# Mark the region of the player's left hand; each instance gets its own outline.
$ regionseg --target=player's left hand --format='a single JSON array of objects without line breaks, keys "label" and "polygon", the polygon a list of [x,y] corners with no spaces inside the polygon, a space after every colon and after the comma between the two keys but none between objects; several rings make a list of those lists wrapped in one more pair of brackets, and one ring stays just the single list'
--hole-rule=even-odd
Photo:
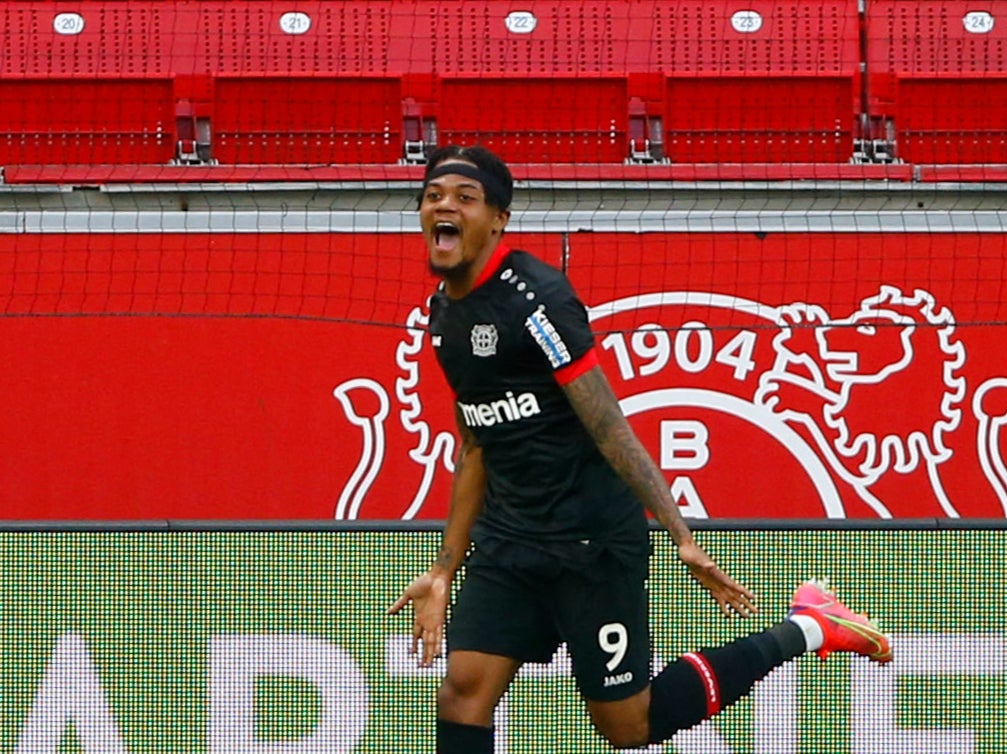
[{"label": "player's left hand", "polygon": [[419,667],[430,667],[436,657],[441,656],[443,644],[447,605],[449,600],[451,577],[441,572],[435,573],[428,571],[415,578],[387,611],[388,615],[394,615],[411,603],[414,609],[411,653],[416,655],[422,646],[419,662]]},{"label": "player's left hand", "polygon": [[754,593],[737,582],[720,569],[710,556],[694,541],[690,540],[679,545],[678,550],[680,559],[688,568],[691,574],[711,595],[725,616],[738,615],[745,618],[753,616],[758,610]]}]

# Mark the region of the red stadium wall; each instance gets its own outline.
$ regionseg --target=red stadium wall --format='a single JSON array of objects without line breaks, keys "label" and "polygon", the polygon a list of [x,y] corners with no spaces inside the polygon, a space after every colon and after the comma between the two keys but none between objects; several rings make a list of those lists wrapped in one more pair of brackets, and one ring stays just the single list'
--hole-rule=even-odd
[{"label": "red stadium wall", "polygon": [[[454,443],[449,396],[424,341],[424,297],[432,286],[416,236],[396,234],[90,234],[0,235],[0,391],[5,401],[0,433],[0,516],[7,519],[288,519],[444,517]],[[590,310],[604,365],[630,419],[660,464],[687,515],[705,517],[1002,517],[1007,506],[1007,440],[1000,431],[1007,419],[1007,308],[1002,295],[1007,253],[1002,233],[585,234],[510,236],[510,241],[565,267]]]}]

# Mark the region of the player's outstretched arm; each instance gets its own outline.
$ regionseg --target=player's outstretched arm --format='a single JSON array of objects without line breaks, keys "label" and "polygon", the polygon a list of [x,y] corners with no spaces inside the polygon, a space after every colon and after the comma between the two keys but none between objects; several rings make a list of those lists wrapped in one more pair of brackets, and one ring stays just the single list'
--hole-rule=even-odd
[{"label": "player's outstretched arm", "polygon": [[415,578],[388,610],[389,615],[397,613],[409,604],[413,605],[412,651],[415,655],[422,644],[419,664],[424,667],[430,666],[435,658],[442,653],[446,614],[452,580],[463,560],[471,541],[471,529],[481,510],[486,482],[481,450],[470,430],[464,424],[456,409],[461,439],[461,445],[457,456],[448,517],[438,555],[428,571]]},{"label": "player's outstretched arm", "polygon": [[723,572],[710,557],[695,541],[675,502],[672,498],[665,478],[628,423],[601,367],[595,366],[563,387],[573,408],[607,460],[662,526],[669,531],[678,548],[680,558],[694,576],[710,593],[727,616],[734,612],[746,618],[756,612],[754,594]]}]

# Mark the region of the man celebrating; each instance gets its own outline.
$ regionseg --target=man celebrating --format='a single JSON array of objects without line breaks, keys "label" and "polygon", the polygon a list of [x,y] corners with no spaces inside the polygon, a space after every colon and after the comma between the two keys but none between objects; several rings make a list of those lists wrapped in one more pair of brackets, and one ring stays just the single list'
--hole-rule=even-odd
[{"label": "man celebrating", "polygon": [[437,754],[488,754],[493,751],[493,711],[523,662],[546,662],[564,641],[572,658],[575,678],[596,729],[618,749],[662,742],[741,698],[772,669],[806,652],[850,651],[884,664],[892,658],[888,640],[870,620],[846,608],[818,581],[800,585],[785,621],[724,646],[686,654],[650,678],[650,641],[646,584],[649,551],[646,509],[668,531],[684,564],[725,613],[748,617],[756,611],[754,594],[723,572],[694,539],[670,494],[668,484],[625,418],[599,363],[586,311],[563,274],[525,252],[510,249],[501,241],[510,216],[514,180],[499,157],[480,147],[447,146],[431,154],[418,203],[431,270],[443,279],[431,301],[430,339],[455,397],[455,410],[461,439],[445,532],[435,563],[408,586],[388,612],[395,613],[412,602],[414,651],[422,647],[420,663],[427,666],[442,650],[451,583],[473,543],[449,628],[447,672],[437,696]]}]

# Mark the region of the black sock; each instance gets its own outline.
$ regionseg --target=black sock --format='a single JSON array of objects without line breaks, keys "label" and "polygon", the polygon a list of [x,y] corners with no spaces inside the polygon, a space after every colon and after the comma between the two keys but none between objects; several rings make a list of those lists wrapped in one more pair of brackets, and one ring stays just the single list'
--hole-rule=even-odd
[{"label": "black sock", "polygon": [[437,719],[436,724],[436,754],[491,754],[494,750],[494,728],[470,725]]},{"label": "black sock", "polygon": [[723,646],[688,654],[666,666],[652,681],[649,714],[651,744],[666,741],[679,731],[692,727],[748,694],[756,682],[780,665],[806,652],[806,643],[800,627],[790,621],[784,621],[767,630],[735,641]]}]

